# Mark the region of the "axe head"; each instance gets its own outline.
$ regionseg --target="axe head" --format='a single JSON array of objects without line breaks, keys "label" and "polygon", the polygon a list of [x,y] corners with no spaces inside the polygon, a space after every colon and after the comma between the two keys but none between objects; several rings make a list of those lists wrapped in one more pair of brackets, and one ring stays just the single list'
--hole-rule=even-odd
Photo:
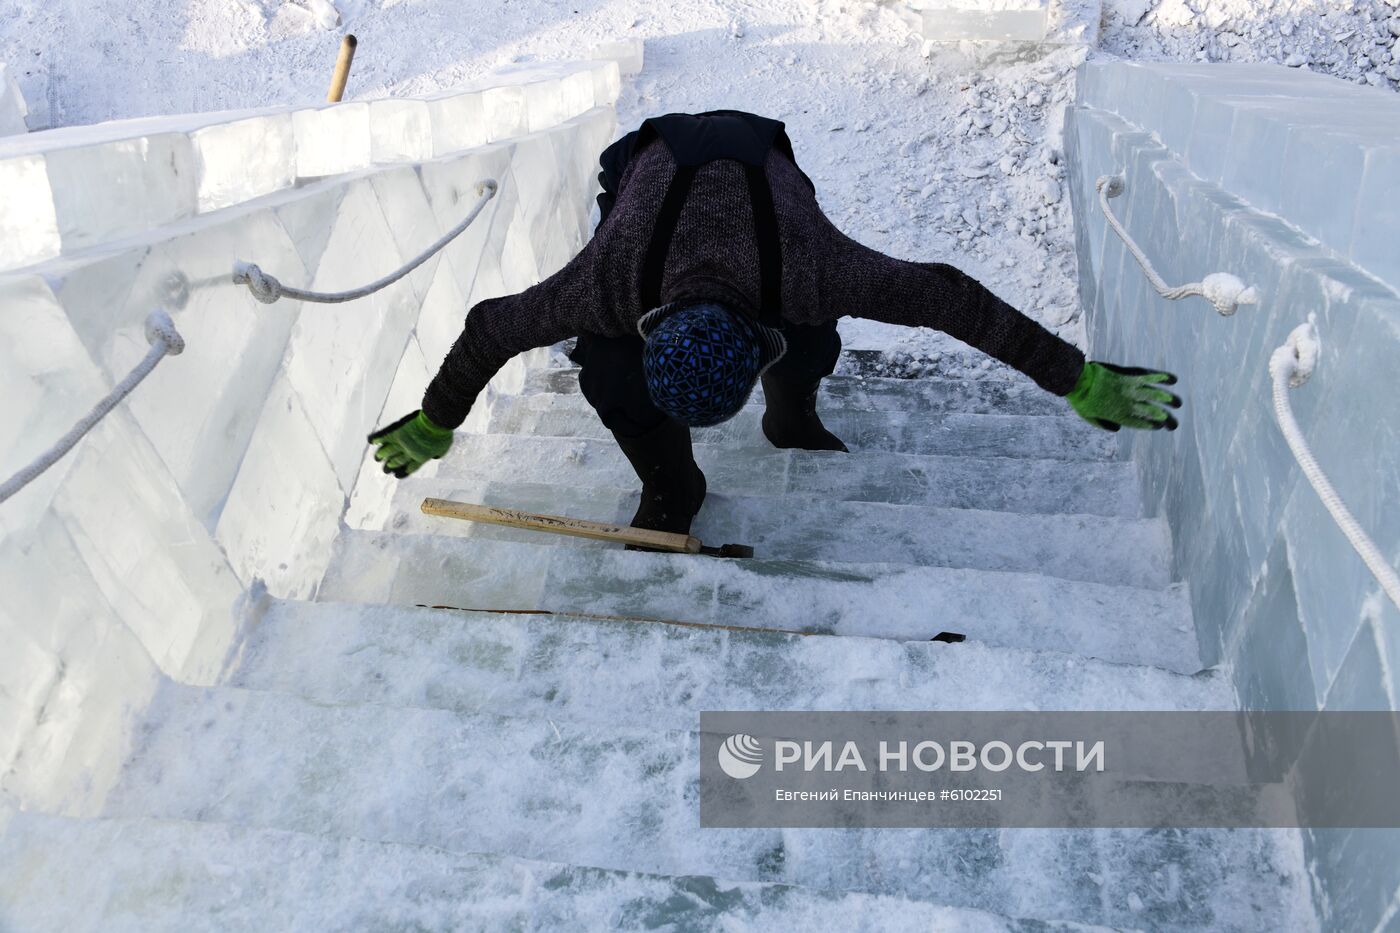
[{"label": "axe head", "polygon": [[755,550],[750,546],[738,544],[726,544],[718,547],[702,546],[700,553],[724,558],[752,558]]}]

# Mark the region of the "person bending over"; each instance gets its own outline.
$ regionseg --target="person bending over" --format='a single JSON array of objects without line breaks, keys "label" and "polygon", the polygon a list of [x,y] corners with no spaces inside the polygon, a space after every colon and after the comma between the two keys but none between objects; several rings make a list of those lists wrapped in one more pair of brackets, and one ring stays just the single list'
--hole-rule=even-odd
[{"label": "person bending over", "polygon": [[833,372],[841,347],[836,321],[844,315],[942,331],[1026,374],[1044,390],[1065,397],[1079,415],[1106,430],[1175,428],[1179,398],[1162,387],[1176,382],[1170,373],[1094,362],[951,265],[902,261],[861,245],[838,230],[819,209],[813,184],[798,165],[782,122],[735,110],[652,117],[601,154],[600,223],[586,247],[559,272],[523,292],[478,303],[423,397],[422,408],[369,436],[384,471],[401,478],[448,451],[453,434],[488,381],[513,355],[575,337],[581,391],[612,434],[641,480],[642,496],[632,526],[686,534],[706,495],[705,477],[693,459],[689,428],[719,424],[737,413],[760,381],[764,392],[763,434],[776,447],[845,452],[845,444],[824,427],[815,407],[819,382]]}]

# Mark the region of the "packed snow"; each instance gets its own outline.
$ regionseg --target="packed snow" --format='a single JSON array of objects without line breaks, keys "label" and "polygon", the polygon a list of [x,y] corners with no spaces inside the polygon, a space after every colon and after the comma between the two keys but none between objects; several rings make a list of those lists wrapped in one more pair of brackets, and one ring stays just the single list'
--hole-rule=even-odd
[{"label": "packed snow", "polygon": [[1302,68],[1393,90],[1400,86],[1400,4],[1395,0],[1195,0],[1111,0],[1107,6],[1103,49],[1122,56],[1142,60],[1264,62]]}]

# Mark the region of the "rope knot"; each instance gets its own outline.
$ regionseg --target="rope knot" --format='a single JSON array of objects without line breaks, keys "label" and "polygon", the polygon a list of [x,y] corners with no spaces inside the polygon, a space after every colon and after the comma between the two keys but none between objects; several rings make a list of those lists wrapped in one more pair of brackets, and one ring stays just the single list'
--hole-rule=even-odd
[{"label": "rope knot", "polygon": [[1272,354],[1269,363],[1270,374],[1276,381],[1286,377],[1291,388],[1296,388],[1307,382],[1315,369],[1320,356],[1320,339],[1315,326],[1315,314],[1310,314],[1308,320],[1294,329],[1287,338]]},{"label": "rope knot", "polygon": [[1095,188],[1109,198],[1119,197],[1125,190],[1125,179],[1123,175],[1102,175],[1096,180]]},{"label": "rope knot", "polygon": [[245,284],[256,299],[264,304],[273,304],[282,297],[283,287],[277,278],[264,272],[254,263],[235,261],[232,279],[235,284]]},{"label": "rope knot", "polygon": [[1201,283],[1201,293],[1216,309],[1223,316],[1233,315],[1241,304],[1256,304],[1258,300],[1258,291],[1252,286],[1246,286],[1244,282],[1230,273],[1212,273],[1205,276]]},{"label": "rope knot", "polygon": [[163,344],[166,354],[173,356],[181,354],[184,350],[186,345],[169,314],[162,309],[154,309],[147,317],[145,323],[145,337],[151,345]]},{"label": "rope knot", "polygon": [[1155,290],[1167,300],[1178,300],[1192,296],[1205,297],[1222,316],[1234,315],[1240,304],[1254,304],[1258,302],[1258,292],[1254,287],[1248,286],[1235,276],[1227,273],[1213,273],[1206,275],[1202,281],[1173,287],[1166,283],[1111,209],[1109,199],[1121,195],[1125,189],[1125,178],[1121,175],[1105,175],[1097,177],[1095,184],[1100,208],[1107,222],[1133,257]]}]

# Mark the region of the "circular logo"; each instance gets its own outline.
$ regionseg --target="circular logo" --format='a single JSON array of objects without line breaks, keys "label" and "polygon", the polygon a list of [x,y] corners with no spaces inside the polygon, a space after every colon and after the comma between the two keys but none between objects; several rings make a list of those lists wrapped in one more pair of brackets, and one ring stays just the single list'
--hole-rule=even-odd
[{"label": "circular logo", "polygon": [[762,762],[762,748],[760,743],[750,735],[740,733],[729,736],[718,751],[718,762],[724,773],[734,779],[745,779],[751,777],[760,770]]}]

